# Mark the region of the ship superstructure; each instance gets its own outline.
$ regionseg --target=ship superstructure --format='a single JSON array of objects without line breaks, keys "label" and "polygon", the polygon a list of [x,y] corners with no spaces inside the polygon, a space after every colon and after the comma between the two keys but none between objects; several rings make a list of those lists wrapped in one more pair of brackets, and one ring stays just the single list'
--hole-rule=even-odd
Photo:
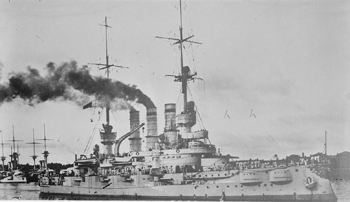
[{"label": "ship superstructure", "polygon": [[[296,200],[305,201],[337,201],[328,179],[322,179],[305,166],[299,166],[279,167],[275,165],[256,165],[242,168],[232,161],[235,157],[221,154],[209,140],[209,132],[204,129],[197,131],[191,130],[197,121],[195,103],[187,99],[187,82],[196,78],[197,73],[193,73],[189,67],[184,65],[182,43],[200,43],[190,40],[193,35],[183,39],[181,0],[180,3],[180,38],[156,37],[171,40],[180,45],[180,75],[167,75],[174,77],[176,82],[180,82],[183,96],[183,107],[178,114],[176,103],[168,103],[164,105],[165,126],[162,134],[158,134],[157,117],[157,107],[147,108],[146,113],[147,124],[140,123],[140,111],[130,110],[130,132],[120,137],[114,132],[109,120],[110,101],[106,98],[106,124],[103,124],[100,132],[101,142],[105,148],[104,153],[99,153],[99,147],[95,146],[93,154],[89,157],[83,156],[75,161],[74,171],[65,176],[44,177],[40,179],[40,190],[42,198],[49,198],[58,196],[70,199],[89,199],[176,200],[229,200],[244,201],[265,200],[292,201]],[[130,149],[128,153],[121,154],[119,150],[120,144],[128,138]],[[106,38],[106,63],[99,69],[105,69],[109,79],[109,68],[116,65],[109,64]],[[143,150],[142,146],[143,140],[140,135],[140,129],[146,124],[147,131]],[[106,36],[108,25],[105,18]]]}]

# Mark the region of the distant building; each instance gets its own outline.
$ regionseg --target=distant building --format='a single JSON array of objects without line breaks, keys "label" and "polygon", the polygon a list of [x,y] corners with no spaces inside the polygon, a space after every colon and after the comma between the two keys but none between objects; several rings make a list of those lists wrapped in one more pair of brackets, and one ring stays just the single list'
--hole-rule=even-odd
[{"label": "distant building", "polygon": [[317,153],[312,155],[310,155],[311,163],[312,164],[331,164],[331,156],[325,154],[320,152]]}]

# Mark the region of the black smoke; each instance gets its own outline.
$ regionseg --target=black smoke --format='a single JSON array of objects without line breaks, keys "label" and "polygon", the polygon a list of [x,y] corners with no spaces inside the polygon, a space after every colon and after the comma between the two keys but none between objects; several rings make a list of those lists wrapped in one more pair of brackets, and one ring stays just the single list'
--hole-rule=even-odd
[{"label": "black smoke", "polygon": [[58,66],[51,62],[46,65],[47,75],[42,76],[38,70],[30,67],[27,68],[27,72],[11,73],[9,76],[8,82],[4,84],[0,84],[0,104],[4,102],[10,102],[17,98],[20,98],[26,101],[30,104],[35,104],[51,100],[69,100],[80,104],[78,97],[85,96],[93,96],[98,99],[104,97],[106,97],[113,102],[116,99],[121,99],[130,102],[136,102],[142,104],[147,108],[156,107],[150,98],[134,85],[125,84],[119,81],[113,81],[109,79],[101,77],[95,77],[91,75],[88,67],[86,66],[78,67],[76,61],[71,61]]}]

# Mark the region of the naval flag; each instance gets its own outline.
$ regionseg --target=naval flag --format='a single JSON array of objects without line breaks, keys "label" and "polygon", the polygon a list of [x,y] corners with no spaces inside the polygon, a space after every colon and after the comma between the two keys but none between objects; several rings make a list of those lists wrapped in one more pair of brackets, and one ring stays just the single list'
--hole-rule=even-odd
[{"label": "naval flag", "polygon": [[92,101],[87,104],[83,106],[83,110],[84,109],[92,107]]}]

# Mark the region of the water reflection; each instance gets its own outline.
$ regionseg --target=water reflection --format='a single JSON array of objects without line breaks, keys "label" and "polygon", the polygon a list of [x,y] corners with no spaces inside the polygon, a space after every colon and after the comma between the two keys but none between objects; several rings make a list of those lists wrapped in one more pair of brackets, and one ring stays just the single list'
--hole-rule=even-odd
[{"label": "water reflection", "polygon": [[349,202],[350,200],[350,180],[335,180],[333,181],[332,182],[332,186],[335,193],[338,199],[338,202]]}]

